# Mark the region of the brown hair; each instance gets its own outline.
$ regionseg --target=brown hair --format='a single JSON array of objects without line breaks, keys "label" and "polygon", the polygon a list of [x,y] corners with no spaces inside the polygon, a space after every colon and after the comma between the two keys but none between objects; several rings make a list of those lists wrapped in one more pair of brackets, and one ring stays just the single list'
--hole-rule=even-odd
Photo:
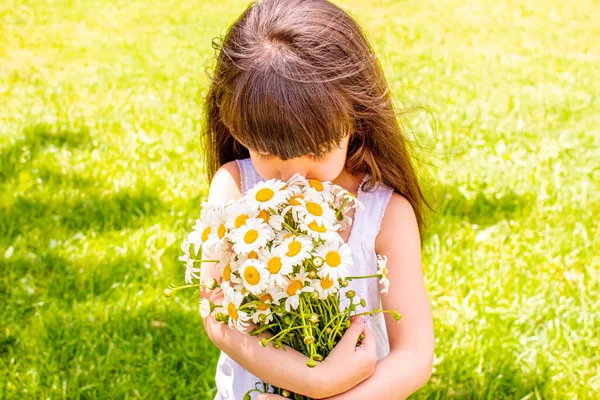
[{"label": "brown hair", "polygon": [[326,0],[263,0],[251,3],[226,32],[226,37],[213,39],[217,61],[205,103],[204,138],[207,175],[210,180],[220,166],[232,160],[249,157],[248,148],[284,159],[300,157],[310,153],[318,156],[331,150],[349,133],[350,137],[345,169],[352,174],[367,173],[372,177],[364,189],[369,191],[376,182],[383,182],[407,199],[414,209],[421,234],[424,226],[423,205],[426,204],[407,145],[407,141],[401,129],[383,71],[361,27],[343,10]]}]

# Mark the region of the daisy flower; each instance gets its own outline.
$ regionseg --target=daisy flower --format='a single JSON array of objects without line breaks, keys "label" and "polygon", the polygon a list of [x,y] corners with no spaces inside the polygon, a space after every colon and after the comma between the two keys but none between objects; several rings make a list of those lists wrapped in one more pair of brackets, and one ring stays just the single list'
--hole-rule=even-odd
[{"label": "daisy flower", "polygon": [[233,259],[223,258],[219,264],[219,268],[221,272],[222,276],[221,288],[224,290],[228,288],[233,286],[234,284],[241,283],[239,278],[235,274],[239,268],[239,264],[235,261]]},{"label": "daisy flower", "polygon": [[257,217],[262,219],[265,223],[269,224],[274,230],[281,230],[283,225],[284,219],[281,215],[271,213],[270,210],[262,210],[258,213]]},{"label": "daisy flower", "polygon": [[303,223],[300,224],[300,228],[310,236],[314,239],[321,240],[332,240],[338,236],[339,224],[334,224],[328,221],[324,221],[323,223],[317,223],[315,220],[307,224]]},{"label": "daisy flower", "polygon": [[305,187],[303,192],[306,199],[311,199],[312,201],[319,202],[331,203],[334,199],[334,195],[332,191],[333,184],[328,181],[322,182],[318,180],[314,179],[309,179]]},{"label": "daisy flower", "polygon": [[184,239],[181,244],[181,249],[184,254],[177,259],[184,262],[186,267],[185,276],[185,282],[188,284],[192,284],[194,279],[200,279],[200,275],[201,267],[194,267],[194,260],[191,255],[190,249],[190,244],[187,239]]},{"label": "daisy flower", "polygon": [[324,264],[319,268],[318,272],[321,277],[328,275],[333,279],[344,278],[348,273],[348,269],[353,266],[353,262],[350,249],[348,245],[336,240],[337,241],[329,241],[322,244],[315,249],[315,253],[324,259]]},{"label": "daisy flower", "polygon": [[194,248],[194,255],[197,255],[201,246],[205,244],[209,247],[215,242],[214,237],[215,239],[214,233],[212,236],[213,230],[213,226],[207,223],[201,219],[197,219],[192,231],[187,236],[187,240]]},{"label": "daisy flower", "polygon": [[275,231],[273,243],[280,244],[287,239],[292,237],[295,235],[294,234],[286,229],[282,229],[281,231]]},{"label": "daisy flower", "polygon": [[306,292],[311,292],[315,291],[315,288],[311,286],[304,286],[305,283],[312,283],[308,276],[303,267],[301,267],[299,272],[292,277],[287,278],[283,288],[287,297],[285,301],[285,308],[287,312],[292,311],[289,309],[297,309],[299,305],[299,297],[301,293]]},{"label": "daisy flower", "polygon": [[235,328],[242,332],[248,325],[249,315],[245,312],[238,309],[244,299],[244,294],[237,292],[232,288],[228,288],[225,292],[222,304],[223,310],[229,317],[228,323],[230,328]]},{"label": "daisy flower", "polygon": [[325,275],[322,279],[316,279],[312,280],[311,285],[319,294],[319,298],[324,300],[330,295],[339,291],[339,283],[337,279],[330,279],[329,275]]},{"label": "daisy flower", "polygon": [[265,290],[269,284],[269,273],[264,264],[257,260],[249,259],[239,268],[239,274],[245,288],[250,292],[256,295]]},{"label": "daisy flower", "polygon": [[269,287],[266,291],[257,296],[259,302],[264,303],[256,306],[257,310],[251,315],[253,322],[257,324],[260,322],[260,315],[263,314],[267,317],[264,323],[268,323],[272,321],[273,318],[270,306],[266,304],[279,304],[280,300],[286,297],[286,294],[278,287]]},{"label": "daisy flower", "polygon": [[387,264],[387,256],[377,255],[377,266],[378,268],[377,273],[381,275],[379,282],[383,287],[379,293],[387,294],[389,287],[389,281],[387,277],[388,273]]},{"label": "daisy flower", "polygon": [[214,310],[214,304],[209,300],[206,298],[202,298],[200,301],[199,308],[201,316],[204,318],[210,315]]},{"label": "daisy flower", "polygon": [[313,221],[320,225],[324,225],[327,221],[332,223],[336,221],[336,215],[334,211],[329,206],[329,205],[314,201],[310,201],[300,200],[300,206],[296,206],[295,209],[302,223],[308,224]]},{"label": "daisy flower", "polygon": [[241,201],[237,201],[228,206],[225,210],[226,216],[226,228],[231,230],[240,228],[245,225],[248,219],[254,218],[258,217],[258,211],[251,209],[245,202]]},{"label": "daisy flower", "polygon": [[309,257],[311,252],[313,249],[312,243],[312,239],[304,235],[293,235],[283,240],[282,245],[286,255],[291,261],[292,265],[296,265],[300,263],[305,259]]},{"label": "daisy flower", "polygon": [[291,259],[285,255],[285,249],[281,246],[274,246],[270,249],[272,250],[264,249],[259,253],[259,259],[266,267],[270,274],[269,281],[269,286],[283,285],[285,280],[285,276],[293,272],[293,264]]},{"label": "daisy flower", "polygon": [[267,210],[271,208],[276,208],[285,201],[289,197],[289,193],[286,189],[286,183],[280,180],[274,179],[269,180],[257,183],[253,188],[249,190],[245,196],[251,209],[256,210]]},{"label": "daisy flower", "polygon": [[247,220],[245,224],[239,228],[232,231],[230,238],[233,243],[233,249],[236,253],[247,254],[253,251],[257,251],[266,245],[268,241],[272,239],[273,231],[271,227],[263,222],[263,220],[258,218],[252,218]]},{"label": "daisy flower", "polygon": [[287,183],[290,190],[292,192],[298,193],[301,192],[302,187],[307,186],[308,182],[305,177],[298,173],[297,173],[292,176],[292,177],[288,179]]}]

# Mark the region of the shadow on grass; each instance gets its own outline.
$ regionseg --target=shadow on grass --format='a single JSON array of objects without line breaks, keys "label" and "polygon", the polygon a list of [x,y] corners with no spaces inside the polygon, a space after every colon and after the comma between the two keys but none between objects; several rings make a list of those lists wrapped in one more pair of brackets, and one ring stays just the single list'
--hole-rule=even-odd
[{"label": "shadow on grass", "polygon": [[91,144],[91,139],[88,131],[85,126],[78,130],[73,131],[57,129],[53,125],[47,124],[37,124],[24,129],[22,137],[13,144],[0,149],[0,184],[16,176],[23,170],[29,168],[31,161],[41,152],[45,149],[52,146],[57,147],[77,148],[86,147]]},{"label": "shadow on grass", "polygon": [[[210,341],[203,331],[201,319],[198,313],[189,312],[176,303],[167,300],[145,299],[142,306],[142,295],[124,291],[119,295],[120,301],[86,303],[72,309],[63,309],[50,304],[39,311],[38,316],[26,330],[36,332],[31,341],[23,341],[5,346],[5,352],[23,361],[9,368],[5,377],[18,388],[24,387],[37,392],[29,394],[35,397],[60,397],[66,393],[67,397],[106,398],[140,397],[149,398],[210,398],[214,397],[213,381],[215,364],[219,351]],[[38,382],[31,388],[23,377],[28,369],[33,367],[38,371]]]},{"label": "shadow on grass", "polygon": [[450,228],[452,224],[464,221],[484,228],[495,224],[503,220],[512,220],[519,218],[528,213],[535,202],[535,196],[531,194],[520,195],[511,190],[496,196],[484,194],[483,190],[478,191],[474,197],[469,199],[456,188],[448,186],[443,186],[433,189],[433,193],[427,198],[434,207],[434,212],[428,211],[429,233],[440,233]]},{"label": "shadow on grass", "polygon": [[53,229],[57,226],[75,232],[93,230],[97,231],[118,230],[135,227],[142,223],[144,218],[157,214],[168,208],[154,191],[146,187],[141,187],[107,195],[101,194],[99,189],[85,193],[75,198],[65,195],[61,198],[43,197],[43,193],[30,198],[19,197],[12,204],[0,206],[0,236],[11,239],[17,236],[37,229],[47,232],[51,238]]}]

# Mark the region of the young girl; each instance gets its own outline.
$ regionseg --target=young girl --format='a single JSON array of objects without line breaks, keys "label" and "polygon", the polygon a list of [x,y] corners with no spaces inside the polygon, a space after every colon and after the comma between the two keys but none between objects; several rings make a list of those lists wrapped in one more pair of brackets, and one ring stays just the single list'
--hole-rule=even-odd
[{"label": "young girl", "polygon": [[[259,181],[275,178],[286,180],[297,172],[310,179],[331,181],[356,194],[366,207],[352,215],[354,223],[340,234],[352,249],[354,275],[369,275],[377,272],[376,254],[386,255],[388,260],[389,294],[381,295],[377,279],[352,280],[349,286],[368,303],[365,311],[381,306],[399,311],[403,318],[397,323],[391,315],[379,313],[369,316],[354,318],[350,328],[330,355],[313,369],[305,365],[306,357],[291,348],[260,347],[259,337],[246,335],[218,322],[211,315],[204,320],[206,333],[221,351],[216,373],[217,399],[241,399],[260,381],[314,398],[359,399],[403,399],[426,383],[432,373],[433,341],[432,317],[421,269],[421,236],[424,199],[396,115],[381,67],[360,27],[348,14],[327,0],[263,0],[252,3],[232,25],[221,43],[214,42],[217,62],[206,101],[204,133],[208,175],[211,181],[208,202],[215,203],[239,197]],[[204,264],[201,281],[222,277],[218,267]],[[204,289],[201,295],[220,305],[223,295]],[[366,336],[362,344],[356,348],[357,337],[362,333]]]}]

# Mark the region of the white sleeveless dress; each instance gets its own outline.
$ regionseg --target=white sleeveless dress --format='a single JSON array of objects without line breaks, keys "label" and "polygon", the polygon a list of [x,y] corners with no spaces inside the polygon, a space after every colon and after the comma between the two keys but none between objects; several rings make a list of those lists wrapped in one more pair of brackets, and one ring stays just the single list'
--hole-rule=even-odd
[{"label": "white sleeveless dress", "polygon": [[[356,209],[348,243],[352,253],[353,266],[348,275],[371,275],[377,272],[377,258],[374,248],[375,240],[378,233],[385,210],[393,191],[390,187],[379,182],[370,192],[363,192],[359,186],[357,197],[365,206],[364,210]],[[263,388],[262,381],[237,363],[222,350],[217,365],[215,378],[217,393],[214,400],[242,400],[245,393],[249,390],[255,388],[255,383],[260,382],[259,388]],[[349,304],[349,300],[345,296],[345,292],[351,289],[355,291],[359,298],[364,298],[366,302],[366,308],[358,307],[357,312],[369,311],[380,306],[380,290],[377,278],[351,280],[346,288],[341,288],[341,309],[345,309]],[[377,313],[371,316],[365,316],[365,324],[371,328],[375,336],[377,349],[377,359],[380,360],[389,354],[389,342],[383,313]],[[257,172],[250,158],[237,160],[240,171],[242,192],[244,193],[257,183],[264,180]],[[255,399],[259,392],[251,392],[251,398]]]}]

